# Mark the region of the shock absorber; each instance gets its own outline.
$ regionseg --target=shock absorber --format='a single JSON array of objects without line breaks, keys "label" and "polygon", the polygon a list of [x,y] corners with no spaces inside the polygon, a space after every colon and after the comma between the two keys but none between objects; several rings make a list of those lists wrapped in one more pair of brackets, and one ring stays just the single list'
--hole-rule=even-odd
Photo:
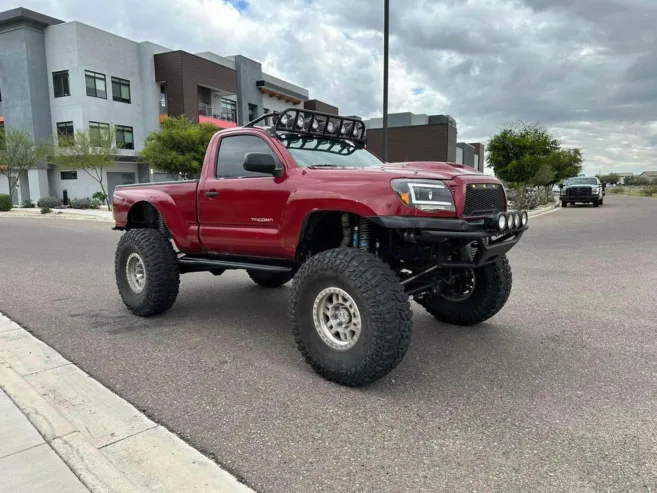
[{"label": "shock absorber", "polygon": [[370,224],[368,220],[364,218],[360,218],[359,225],[359,237],[358,248],[365,250],[369,250],[370,242]]}]

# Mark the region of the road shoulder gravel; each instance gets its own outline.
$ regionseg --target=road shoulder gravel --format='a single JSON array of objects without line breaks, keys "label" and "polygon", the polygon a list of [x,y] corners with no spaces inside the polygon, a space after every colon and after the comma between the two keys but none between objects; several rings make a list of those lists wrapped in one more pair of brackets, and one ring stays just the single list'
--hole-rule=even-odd
[{"label": "road shoulder gravel", "polygon": [[[32,486],[41,492],[60,491],[62,476],[71,485],[67,491],[89,491],[93,493],[164,492],[178,493],[185,491],[223,493],[254,493],[218,465],[162,426],[152,421],[126,401],[106,388],[0,312],[0,387],[9,399],[0,392],[21,426],[3,427],[7,439],[4,443],[15,443],[15,449],[0,459],[0,472],[4,464],[24,472],[9,479],[17,484],[0,482],[0,491],[14,491],[20,485],[20,491],[32,491]],[[31,437],[33,443],[17,443]],[[56,471],[41,476],[38,471]]]}]

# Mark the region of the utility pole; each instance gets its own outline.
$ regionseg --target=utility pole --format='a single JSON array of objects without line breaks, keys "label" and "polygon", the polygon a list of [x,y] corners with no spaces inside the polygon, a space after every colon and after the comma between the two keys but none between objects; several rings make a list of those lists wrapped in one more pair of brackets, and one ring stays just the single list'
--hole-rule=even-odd
[{"label": "utility pole", "polygon": [[384,64],[383,87],[383,154],[384,162],[388,162],[388,70],[389,48],[389,0],[384,0]]}]

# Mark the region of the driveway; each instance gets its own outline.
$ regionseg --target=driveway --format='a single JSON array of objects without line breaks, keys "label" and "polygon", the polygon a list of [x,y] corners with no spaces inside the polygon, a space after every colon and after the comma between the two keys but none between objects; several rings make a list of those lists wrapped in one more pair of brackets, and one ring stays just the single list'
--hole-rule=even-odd
[{"label": "driveway", "polygon": [[288,286],[273,291],[257,287],[241,272],[185,275],[176,305],[164,316],[144,320],[129,315],[117,295],[113,274],[114,247],[121,233],[110,231],[111,224],[80,221],[0,218],[0,309],[155,420],[171,429],[262,493],[330,492],[593,491],[657,491],[657,289],[657,200],[608,195],[602,208],[573,206],[533,219],[520,244],[510,253],[515,285],[507,306],[486,325],[464,329],[437,323],[414,303],[414,335],[407,357],[390,376],[366,388],[347,389],[322,380],[303,362],[294,345],[286,316]]}]

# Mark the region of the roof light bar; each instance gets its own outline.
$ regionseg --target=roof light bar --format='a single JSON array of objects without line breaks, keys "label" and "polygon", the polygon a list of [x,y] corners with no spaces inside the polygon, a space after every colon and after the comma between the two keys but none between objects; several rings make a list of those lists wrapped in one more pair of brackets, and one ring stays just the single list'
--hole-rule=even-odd
[{"label": "roof light bar", "polygon": [[275,112],[264,115],[248,123],[244,127],[253,127],[255,123],[273,117],[274,124],[271,130],[278,132],[292,133],[298,135],[328,138],[338,140],[348,140],[365,145],[365,126],[361,119],[350,117],[345,117],[317,111],[298,108],[288,108],[279,112]]}]

